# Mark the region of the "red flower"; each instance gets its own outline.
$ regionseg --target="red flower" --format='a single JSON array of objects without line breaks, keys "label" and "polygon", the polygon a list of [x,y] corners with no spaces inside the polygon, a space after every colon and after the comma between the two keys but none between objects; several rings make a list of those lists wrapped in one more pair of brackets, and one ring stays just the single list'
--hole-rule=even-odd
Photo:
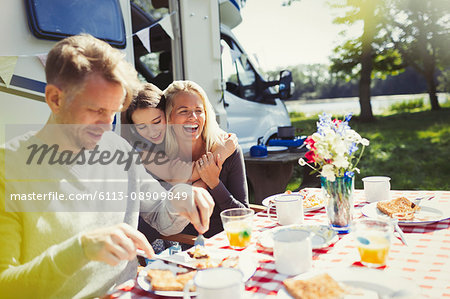
[{"label": "red flower", "polygon": [[309,136],[309,138],[308,136],[304,142],[308,145],[309,145],[310,149],[312,150],[316,150],[315,143],[315,142],[311,136]]},{"label": "red flower", "polygon": [[315,161],[316,156],[314,152],[315,151],[309,151],[305,153],[305,158],[306,158],[308,163],[316,162]]}]

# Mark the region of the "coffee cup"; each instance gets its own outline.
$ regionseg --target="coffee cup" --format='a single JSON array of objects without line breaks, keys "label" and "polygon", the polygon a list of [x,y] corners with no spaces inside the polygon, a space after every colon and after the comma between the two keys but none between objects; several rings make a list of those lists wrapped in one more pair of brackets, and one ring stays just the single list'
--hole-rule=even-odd
[{"label": "coffee cup", "polygon": [[276,208],[277,219],[278,223],[282,225],[299,224],[303,223],[303,196],[299,194],[282,194],[274,198],[273,202],[270,203],[267,212],[268,217],[273,220],[270,211],[274,204]]},{"label": "coffee cup", "polygon": [[382,176],[369,176],[371,177],[366,177],[362,179],[364,186],[364,191],[365,197],[368,202],[375,202],[382,201],[390,199],[390,177]]},{"label": "coffee cup", "polygon": [[286,227],[275,232],[273,237],[274,243],[274,249],[273,247],[275,261],[275,265],[277,272],[287,275],[297,275],[309,271],[312,266],[312,246],[310,233],[306,231],[293,228]]},{"label": "coffee cup", "polygon": [[194,285],[196,288],[196,299],[207,299],[211,298],[218,299],[227,299],[231,298],[236,299],[242,299],[244,290],[243,274],[240,270],[232,268],[224,268],[212,268],[198,271],[192,280],[187,283],[184,288],[184,299],[190,299],[189,292],[190,288]]}]

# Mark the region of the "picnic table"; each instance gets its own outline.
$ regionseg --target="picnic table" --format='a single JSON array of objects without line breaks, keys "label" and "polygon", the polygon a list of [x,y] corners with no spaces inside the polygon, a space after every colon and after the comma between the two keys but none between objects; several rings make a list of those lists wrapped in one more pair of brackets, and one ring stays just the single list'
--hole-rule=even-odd
[{"label": "picnic table", "polygon": [[[439,222],[418,226],[402,226],[408,241],[407,247],[396,237],[392,242],[387,265],[381,269],[373,271],[381,271],[413,281],[419,287],[421,298],[441,298],[450,297],[450,218]],[[282,287],[282,283],[288,276],[276,273],[272,250],[260,246],[257,240],[262,231],[278,226],[262,212],[256,214],[254,218],[251,244],[245,251],[251,253],[258,262],[256,273],[245,283],[245,298],[276,298],[277,293]],[[313,269],[333,269],[347,267],[363,267],[359,262],[359,256],[351,234],[339,235],[339,240],[335,243],[326,248],[313,251]],[[411,199],[422,197],[435,197],[432,201],[448,211],[450,204],[450,191],[391,191],[391,198],[403,196]],[[137,285],[136,280],[130,280],[107,295],[106,298],[161,298],[143,290]],[[206,246],[215,249],[229,249],[226,233],[222,232],[207,240]],[[305,224],[327,224],[325,209],[305,213]],[[354,196],[355,210],[354,218],[363,217],[360,210],[366,204],[362,190],[355,190]],[[311,188],[307,191],[320,193],[320,189]]]}]

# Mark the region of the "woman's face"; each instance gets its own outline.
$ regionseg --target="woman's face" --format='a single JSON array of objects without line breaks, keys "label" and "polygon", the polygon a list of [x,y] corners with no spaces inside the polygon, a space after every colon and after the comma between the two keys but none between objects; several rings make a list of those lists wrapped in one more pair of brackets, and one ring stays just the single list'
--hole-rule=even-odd
[{"label": "woman's face", "polygon": [[140,135],[149,141],[155,144],[161,144],[165,137],[166,123],[165,114],[162,110],[155,108],[144,108],[135,110],[132,115],[132,119],[138,133]]},{"label": "woman's face", "polygon": [[174,126],[174,131],[178,138],[195,140],[201,137],[206,119],[205,111],[202,100],[196,93],[181,92],[173,97],[173,108],[170,117],[170,123],[180,125],[178,126]]}]

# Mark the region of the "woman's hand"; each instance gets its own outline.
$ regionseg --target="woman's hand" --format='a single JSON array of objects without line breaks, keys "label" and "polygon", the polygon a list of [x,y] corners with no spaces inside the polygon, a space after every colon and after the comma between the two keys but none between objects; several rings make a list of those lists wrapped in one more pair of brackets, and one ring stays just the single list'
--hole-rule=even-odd
[{"label": "woman's hand", "polygon": [[210,152],[206,153],[201,158],[196,161],[195,165],[201,179],[210,189],[214,189],[220,182],[219,177],[222,167],[223,161],[218,153],[215,160],[214,155]]}]

